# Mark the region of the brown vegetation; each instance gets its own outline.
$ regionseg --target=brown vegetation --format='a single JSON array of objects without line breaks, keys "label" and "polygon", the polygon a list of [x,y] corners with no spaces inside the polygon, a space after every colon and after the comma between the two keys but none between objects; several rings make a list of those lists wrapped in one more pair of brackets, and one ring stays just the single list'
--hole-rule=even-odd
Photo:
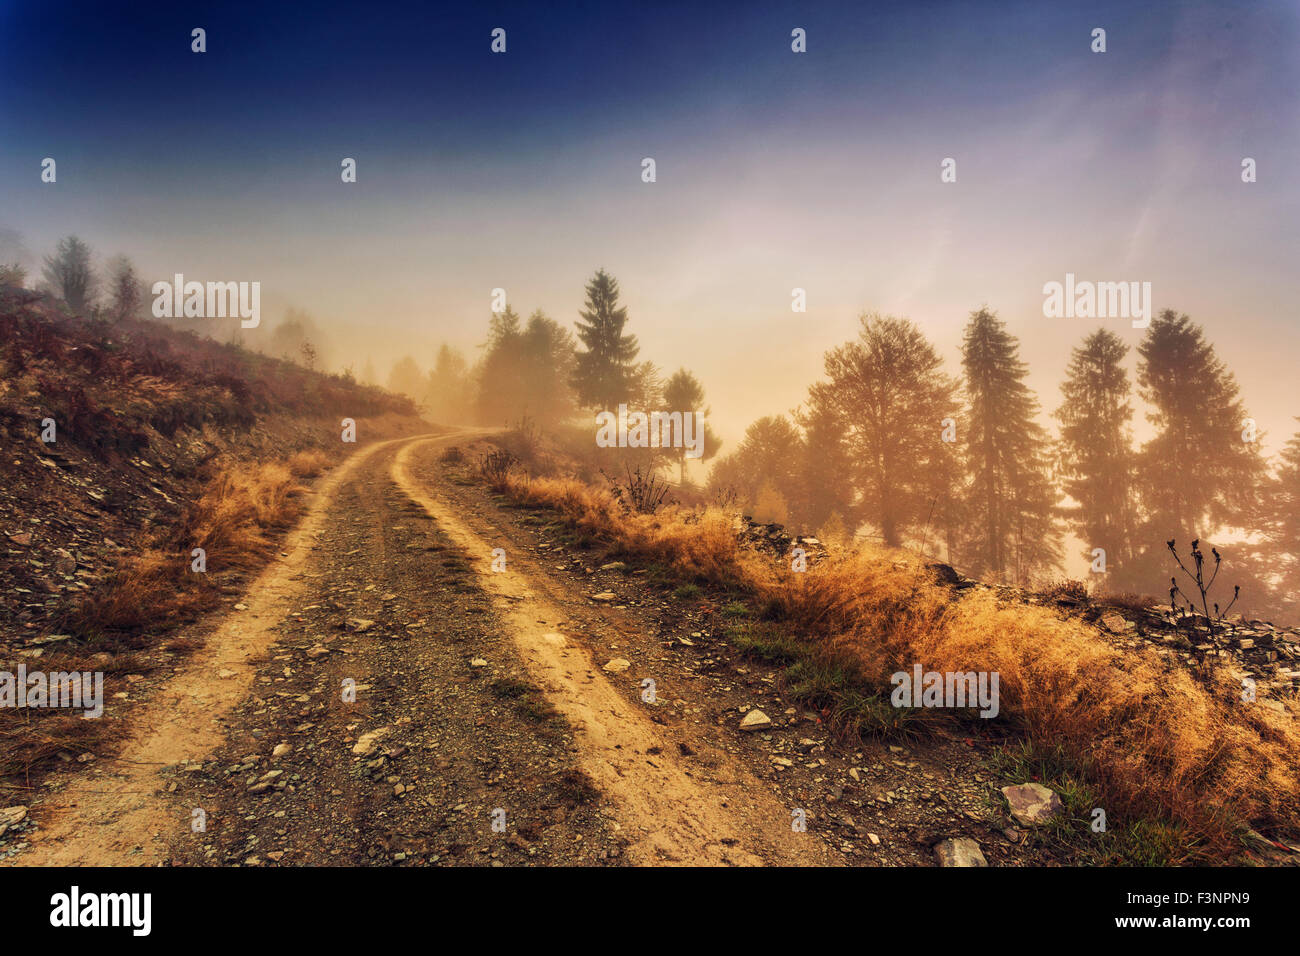
[{"label": "brown vegetation", "polygon": [[1120,652],[1102,640],[1091,626],[1041,607],[1007,603],[990,590],[959,597],[931,581],[923,566],[905,552],[872,547],[834,553],[799,574],[739,546],[731,517],[719,510],[664,509],[651,516],[619,507],[612,495],[571,480],[515,477],[507,483],[513,497],[529,504],[554,508],[574,524],[628,554],[671,565],[682,577],[742,588],[767,609],[767,616],[821,659],[850,667],[862,693],[887,698],[890,674],[920,663],[927,671],[996,671],[1000,676],[1000,721],[1045,750],[1062,749],[1095,788],[1111,820],[1147,816],[1180,826],[1197,854],[1218,856],[1229,853],[1244,826],[1293,826],[1300,817],[1300,735],[1293,717],[1241,703],[1239,686],[1223,671],[1198,675],[1164,661],[1153,652]]},{"label": "brown vegetation", "polygon": [[317,474],[327,461],[322,452],[300,452],[286,463],[240,463],[220,471],[163,541],[124,562],[102,586],[69,612],[65,624],[72,632],[90,636],[129,636],[158,622],[192,619],[197,612],[212,606],[220,593],[204,574],[191,570],[192,549],[204,549],[211,573],[252,570],[265,563],[274,545],[272,535],[289,527],[298,515],[301,487],[297,478]]}]

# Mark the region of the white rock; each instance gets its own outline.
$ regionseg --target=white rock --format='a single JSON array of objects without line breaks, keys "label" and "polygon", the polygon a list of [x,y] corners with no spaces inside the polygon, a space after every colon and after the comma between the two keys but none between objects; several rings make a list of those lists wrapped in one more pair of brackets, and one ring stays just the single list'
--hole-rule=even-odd
[{"label": "white rock", "polygon": [[988,864],[976,840],[966,837],[942,840],[934,849],[935,856],[940,867],[987,867]]},{"label": "white rock", "polygon": [[369,755],[375,748],[377,742],[389,733],[392,728],[386,727],[382,727],[372,731],[368,732],[364,734],[357,740],[352,749],[353,754],[361,756]]},{"label": "white rock", "polygon": [[1038,783],[1026,783],[1026,784],[1004,787],[1001,791],[1008,802],[1011,814],[1021,826],[1032,826],[1048,821],[1064,807],[1058,795],[1050,789]]}]

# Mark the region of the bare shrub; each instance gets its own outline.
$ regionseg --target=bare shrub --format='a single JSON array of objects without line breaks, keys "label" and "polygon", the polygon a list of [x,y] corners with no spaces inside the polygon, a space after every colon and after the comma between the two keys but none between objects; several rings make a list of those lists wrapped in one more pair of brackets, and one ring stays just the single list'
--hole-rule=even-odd
[{"label": "bare shrub", "polygon": [[478,472],[481,478],[493,489],[499,491],[505,490],[511,471],[518,463],[518,459],[506,449],[496,449],[482,455],[478,462]]},{"label": "bare shrub", "polygon": [[671,487],[668,481],[653,471],[639,466],[634,470],[625,465],[626,478],[620,481],[612,478],[602,470],[602,474],[610,486],[611,493],[616,501],[625,508],[640,514],[654,515],[665,503],[677,503],[667,498]]},{"label": "bare shrub", "polygon": [[[1194,572],[1187,567],[1178,553],[1175,540],[1171,539],[1166,543],[1178,566],[1196,588],[1201,606],[1200,613],[1204,616],[1212,636],[1216,631],[1216,624],[1222,622],[1228,611],[1238,600],[1241,586],[1235,586],[1232,601],[1222,610],[1217,602],[1213,602],[1214,616],[1210,613],[1208,596],[1220,571],[1222,559],[1216,548],[1210,548],[1214,563],[1213,572],[1207,581],[1205,577],[1205,556],[1199,546],[1199,539],[1193,540],[1190,555],[1194,568]],[[1193,617],[1197,612],[1193,597],[1181,590],[1177,578],[1173,576],[1169,593],[1171,606],[1175,611],[1182,610]],[[1184,601],[1185,606],[1181,608],[1178,602],[1179,597]]]}]

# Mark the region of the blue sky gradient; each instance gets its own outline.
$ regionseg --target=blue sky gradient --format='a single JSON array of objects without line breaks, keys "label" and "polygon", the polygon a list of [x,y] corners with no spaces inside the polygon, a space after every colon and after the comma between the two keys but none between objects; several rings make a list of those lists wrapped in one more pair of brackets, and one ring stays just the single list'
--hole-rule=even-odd
[{"label": "blue sky gradient", "polygon": [[[1053,409],[1069,350],[1099,323],[1043,317],[1041,285],[1065,277],[1152,281],[1157,308],[1174,307],[1204,324],[1277,448],[1295,429],[1294,369],[1300,346],[1296,266],[1300,235],[1300,3],[1021,3],[477,4],[96,4],[51,2],[0,4],[0,223],[19,232],[34,261],[62,235],[77,232],[104,254],[129,253],[145,276],[261,280],[267,327],[290,305],[308,309],[326,329],[336,362],[388,364],[409,351],[426,367],[443,339],[472,352],[486,328],[490,290],[501,285],[521,313],[539,307],[566,323],[576,319],[584,282],[599,265],[618,276],[645,358],[700,374],[724,437],[733,442],[753,417],[789,410],[821,371],[821,353],[853,336],[861,310],[901,313],[919,322],[953,364],[967,313],[987,303],[1019,334],[1044,405]],[[790,313],[792,287],[808,289],[808,314]],[[339,161],[356,157],[360,181],[342,185]],[[1240,182],[1241,157],[1258,160],[1259,183]],[[40,160],[57,158],[58,184],[40,183]],[[508,53],[489,53],[490,30],[507,29]],[[939,183],[940,160],[957,159],[958,183]],[[190,53],[192,27],[207,29],[208,53]],[[808,53],[791,53],[790,30],[807,29]],[[658,182],[640,182],[642,157],[656,158]],[[1090,31],[1107,29],[1108,52],[1090,52]],[[1141,334],[1117,320],[1111,326],[1133,345]]]}]

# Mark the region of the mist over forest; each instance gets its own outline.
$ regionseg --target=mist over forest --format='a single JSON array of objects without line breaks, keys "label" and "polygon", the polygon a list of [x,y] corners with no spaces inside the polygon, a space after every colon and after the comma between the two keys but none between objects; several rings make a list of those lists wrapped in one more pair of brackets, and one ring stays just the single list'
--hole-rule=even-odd
[{"label": "mist over forest", "polygon": [[[501,289],[471,350],[444,341],[386,362],[337,345],[328,327],[292,305],[251,329],[234,320],[155,318],[153,288],[126,255],[101,256],[75,235],[60,240],[28,282],[30,254],[17,230],[4,230],[1,285],[16,291],[28,283],[77,312],[108,322],[146,318],[407,396],[435,423],[493,426],[560,446],[590,479],[634,465],[663,475],[680,499],[734,503],[753,518],[833,541],[866,539],[913,549],[987,580],[1042,588],[1070,577],[1095,593],[1164,597],[1174,563],[1170,546],[1198,540],[1224,553],[1223,583],[1236,612],[1294,622],[1300,603],[1300,433],[1292,433],[1272,456],[1262,449],[1264,434],[1235,376],[1195,318],[1166,309],[1154,317],[1133,346],[1107,326],[1082,329],[1053,392],[1032,389],[1020,342],[994,308],[971,310],[956,355],[945,355],[910,318],[863,311],[855,337],[824,352],[822,370],[796,406],[756,416],[740,433],[723,436],[709,420],[710,408],[727,384],[703,381],[685,355],[649,355],[638,340],[635,303],[626,301],[616,278],[601,268],[589,277],[578,315],[559,318],[532,304],[514,305]],[[612,451],[596,447],[594,416],[620,407],[702,416],[703,455],[688,457],[683,448]]]}]

